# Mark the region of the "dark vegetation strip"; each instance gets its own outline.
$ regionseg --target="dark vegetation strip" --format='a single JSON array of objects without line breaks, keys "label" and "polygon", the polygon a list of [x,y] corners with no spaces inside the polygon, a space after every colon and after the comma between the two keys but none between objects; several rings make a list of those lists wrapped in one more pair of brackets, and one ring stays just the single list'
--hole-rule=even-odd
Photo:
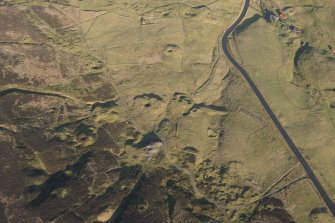
[{"label": "dark vegetation strip", "polygon": [[29,90],[17,88],[10,88],[8,89],[7,89],[0,91],[0,97],[5,96],[9,94],[17,93],[20,94],[33,94],[45,96],[50,96],[57,97],[65,99],[70,98],[66,96],[58,93],[52,93],[37,91],[33,90]]},{"label": "dark vegetation strip", "polygon": [[121,201],[111,218],[106,222],[109,223],[118,223],[121,221],[121,217],[124,211],[128,206],[128,204],[131,199],[137,191],[141,184],[144,179],[145,175],[143,172],[141,172],[139,177],[132,189]]}]

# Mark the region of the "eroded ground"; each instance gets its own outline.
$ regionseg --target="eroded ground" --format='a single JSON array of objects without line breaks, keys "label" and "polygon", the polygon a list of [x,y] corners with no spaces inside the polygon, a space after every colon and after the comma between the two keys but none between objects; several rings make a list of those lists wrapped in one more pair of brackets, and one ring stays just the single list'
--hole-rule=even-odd
[{"label": "eroded ground", "polygon": [[[0,1],[0,136],[1,144],[0,181],[0,222],[52,222],[56,223],[105,222],[143,223],[170,222],[274,222],[279,223],[332,222],[332,218],[299,164],[278,134],[254,95],[241,77],[222,55],[220,34],[236,19],[243,2],[232,0],[136,1],[108,0],[81,1],[77,0],[39,1],[13,1]],[[329,46],[335,45],[331,29],[334,4],[315,1],[278,1],[289,15],[288,20],[305,31],[297,34],[278,21],[268,21],[266,10],[273,10],[266,0],[263,5],[255,0],[244,23],[236,30],[230,44],[234,54],[248,70],[302,151],[331,196],[335,197],[334,186],[332,125],[334,102],[331,70],[334,65]]]}]

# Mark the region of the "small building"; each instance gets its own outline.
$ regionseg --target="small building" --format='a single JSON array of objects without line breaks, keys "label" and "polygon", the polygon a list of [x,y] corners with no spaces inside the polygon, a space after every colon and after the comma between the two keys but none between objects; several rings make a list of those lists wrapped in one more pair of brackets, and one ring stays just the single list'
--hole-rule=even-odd
[{"label": "small building", "polygon": [[288,15],[282,10],[280,10],[279,18],[282,20],[286,20],[288,17]]}]

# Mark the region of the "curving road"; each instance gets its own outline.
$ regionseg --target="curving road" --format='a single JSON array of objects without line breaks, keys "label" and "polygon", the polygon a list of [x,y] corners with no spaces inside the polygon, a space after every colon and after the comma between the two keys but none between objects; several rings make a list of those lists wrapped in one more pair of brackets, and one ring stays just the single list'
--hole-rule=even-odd
[{"label": "curving road", "polygon": [[236,67],[246,80],[256,95],[262,105],[266,111],[276,127],[286,142],[304,169],[322,198],[326,204],[331,213],[335,218],[335,206],[333,202],[315,175],[313,171],[307,162],[286,131],[281,124],[278,119],[269,106],[259,90],[248,74],[244,69],[234,58],[230,52],[228,48],[228,37],[241,22],[244,18],[248,10],[250,4],[250,0],[245,0],[243,9],[236,21],[227,29],[223,35],[222,44],[223,50],[225,54],[231,63]]}]

